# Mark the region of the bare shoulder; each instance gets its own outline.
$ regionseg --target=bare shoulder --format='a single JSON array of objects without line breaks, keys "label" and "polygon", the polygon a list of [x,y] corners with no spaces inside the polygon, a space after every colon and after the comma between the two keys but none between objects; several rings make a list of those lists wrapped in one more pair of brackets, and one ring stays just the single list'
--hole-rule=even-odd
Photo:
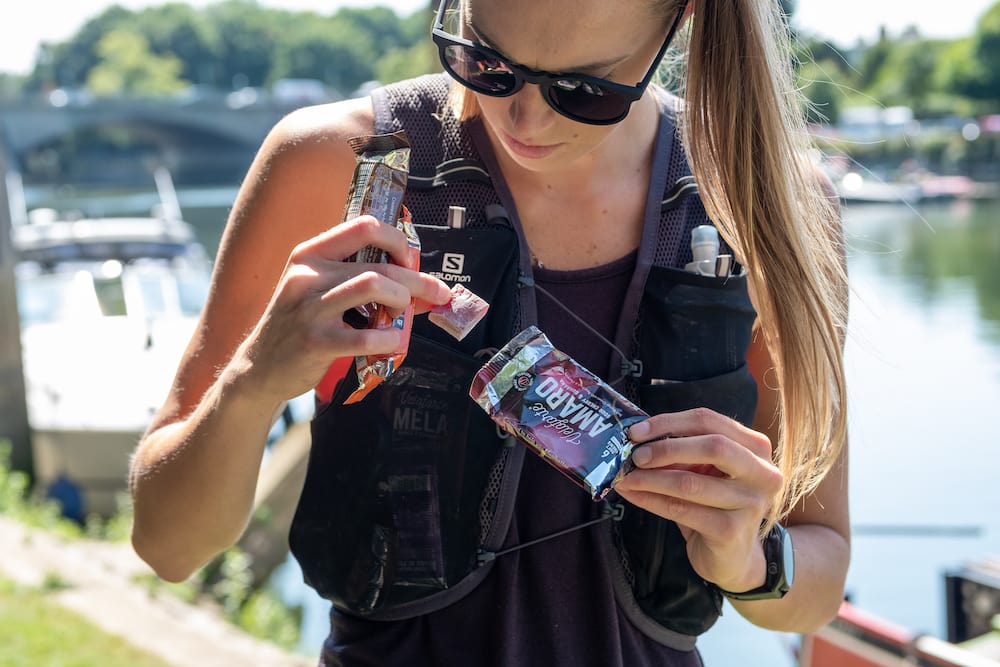
[{"label": "bare shoulder", "polygon": [[[362,98],[335,103],[306,107],[292,112],[277,123],[264,141],[249,170],[232,209],[219,249],[219,261],[235,263],[243,279],[248,271],[272,284],[295,245],[328,229],[340,221],[356,161],[348,142],[348,138],[374,132],[373,113],[370,98]],[[256,267],[250,272],[250,261]]]},{"label": "bare shoulder", "polygon": [[[351,137],[374,132],[373,113],[369,97],[298,109],[280,120],[267,136],[247,173],[231,212],[219,249],[219,261],[229,268],[236,268],[242,282],[249,274],[261,280],[260,289],[273,285],[295,245],[328,229],[340,221],[356,161],[348,142]],[[226,273],[218,276],[221,290],[225,288]]]},{"label": "bare shoulder", "polygon": [[370,99],[363,98],[298,109],[278,122],[265,139],[246,176],[234,205],[220,249],[224,257],[241,238],[259,241],[263,237],[289,241],[274,248],[286,252],[296,243],[316,235],[338,222],[356,161],[347,140],[354,136],[372,133],[374,129],[373,114]]},{"label": "bare shoulder", "polygon": [[354,136],[373,133],[374,127],[373,114],[370,99],[363,98],[303,108],[290,113],[277,123],[264,142],[249,172],[240,196],[253,196],[264,190],[273,190],[277,180],[283,185],[280,190],[288,196],[300,195],[303,188],[312,189],[312,196],[321,196],[323,192],[329,192],[333,183],[347,187],[346,178],[354,168],[354,156],[346,140]]},{"label": "bare shoulder", "polygon": [[374,114],[370,98],[358,98],[343,101],[301,108],[290,113],[280,120],[271,131],[263,147],[265,151],[270,149],[282,153],[290,150],[302,154],[317,152],[321,153],[326,149],[332,148],[343,154],[344,142],[351,137],[373,132],[374,126]]}]

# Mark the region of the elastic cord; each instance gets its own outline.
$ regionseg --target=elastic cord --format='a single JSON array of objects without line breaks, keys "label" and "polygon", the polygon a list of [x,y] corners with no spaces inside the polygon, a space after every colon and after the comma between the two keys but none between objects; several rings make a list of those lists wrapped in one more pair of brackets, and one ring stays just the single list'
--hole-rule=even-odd
[{"label": "elastic cord", "polygon": [[610,503],[602,506],[602,515],[597,518],[514,546],[498,551],[488,551],[480,549],[477,559],[480,564],[492,561],[501,556],[554,539],[563,535],[609,520],[620,521],[624,513],[624,505],[620,503]]},{"label": "elastic cord", "polygon": [[533,287],[539,292],[544,295],[578,323],[600,340],[612,348],[622,359],[621,373],[617,378],[608,381],[608,384],[615,385],[623,379],[639,370],[641,373],[641,363],[631,360],[617,345],[599,332],[571,309],[566,306],[547,290],[534,282]]}]

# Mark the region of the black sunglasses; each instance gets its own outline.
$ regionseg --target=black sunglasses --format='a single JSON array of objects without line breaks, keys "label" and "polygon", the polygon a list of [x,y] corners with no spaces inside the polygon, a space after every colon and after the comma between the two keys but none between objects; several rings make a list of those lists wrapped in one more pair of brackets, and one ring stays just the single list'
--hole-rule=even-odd
[{"label": "black sunglasses", "polygon": [[583,74],[566,73],[562,74],[533,70],[512,62],[497,51],[451,34],[444,29],[444,12],[449,0],[441,0],[432,31],[432,39],[438,46],[440,59],[444,68],[454,79],[474,92],[495,97],[503,97],[515,94],[527,83],[537,84],[550,107],[562,115],[578,122],[596,125],[610,125],[622,121],[628,114],[631,104],[640,98],[649,84],[678,28],[684,15],[685,2],[681,7],[647,73],[637,85],[630,86]]}]

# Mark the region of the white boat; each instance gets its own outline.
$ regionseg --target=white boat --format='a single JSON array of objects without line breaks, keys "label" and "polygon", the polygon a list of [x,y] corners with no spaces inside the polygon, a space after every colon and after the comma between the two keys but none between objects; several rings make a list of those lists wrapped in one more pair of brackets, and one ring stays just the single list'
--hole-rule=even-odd
[{"label": "white boat", "polygon": [[36,489],[61,501],[65,515],[80,518],[92,513],[107,516],[116,511],[120,495],[125,492],[129,456],[166,394],[179,359],[205,302],[210,276],[210,263],[191,226],[174,216],[65,218],[50,208],[30,211],[11,231],[17,259],[16,274],[23,361],[36,479]]},{"label": "white boat", "polygon": [[920,203],[926,197],[923,189],[919,183],[890,182],[871,176],[866,177],[857,172],[849,172],[835,182],[835,186],[841,198],[845,203],[866,204],[891,204],[912,206]]}]

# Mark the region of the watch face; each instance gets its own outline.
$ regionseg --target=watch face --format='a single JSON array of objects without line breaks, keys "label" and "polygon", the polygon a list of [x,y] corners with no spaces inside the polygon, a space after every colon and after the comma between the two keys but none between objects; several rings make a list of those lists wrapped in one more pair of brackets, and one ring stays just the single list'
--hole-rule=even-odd
[{"label": "watch face", "polygon": [[794,553],[790,535],[787,530],[782,530],[782,552],[785,584],[788,588],[792,587],[794,575]]}]

